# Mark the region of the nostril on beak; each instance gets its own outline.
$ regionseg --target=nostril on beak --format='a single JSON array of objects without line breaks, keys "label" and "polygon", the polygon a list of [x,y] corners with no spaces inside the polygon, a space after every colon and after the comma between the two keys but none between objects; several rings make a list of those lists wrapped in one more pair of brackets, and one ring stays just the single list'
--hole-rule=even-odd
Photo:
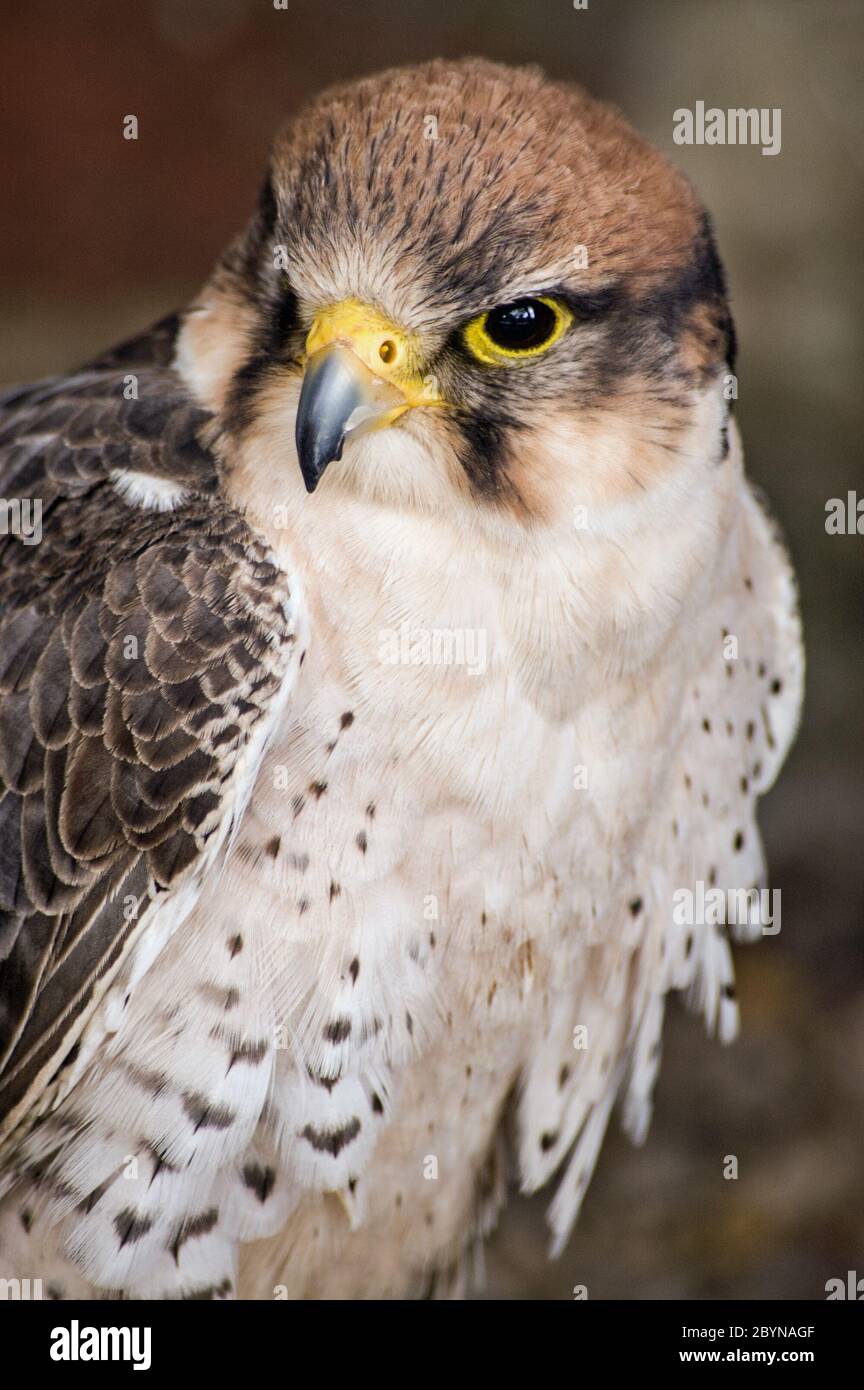
[{"label": "nostril on beak", "polygon": [[391,339],[386,339],[380,344],[379,351],[379,355],[383,363],[387,365],[392,365],[396,359],[398,350],[395,342]]}]

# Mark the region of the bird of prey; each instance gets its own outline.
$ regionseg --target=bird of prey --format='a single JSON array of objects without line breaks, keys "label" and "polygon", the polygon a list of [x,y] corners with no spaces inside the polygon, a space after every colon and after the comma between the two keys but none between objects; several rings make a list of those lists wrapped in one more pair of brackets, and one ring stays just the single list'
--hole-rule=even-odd
[{"label": "bird of prey", "polygon": [[682,990],[723,1040],[737,1027],[728,921],[681,920],[676,894],[750,889],[764,880],[755,804],[777,773],[798,721],[802,662],[794,583],[781,543],[744,476],[732,401],[734,333],[710,222],[691,186],[611,108],[539,73],[473,60],[396,70],[324,93],[278,136],[256,212],[189,307],[73,374],[5,393],[0,420],[3,498],[42,501],[41,542],[0,538],[0,1110],[0,1267],[6,1276],[42,1277],[52,1298],[359,1298],[457,1295],[509,1189],[555,1184],[549,1219],[556,1250],[568,1239],[614,1106],[636,1140],[646,1133],[667,992]]}]

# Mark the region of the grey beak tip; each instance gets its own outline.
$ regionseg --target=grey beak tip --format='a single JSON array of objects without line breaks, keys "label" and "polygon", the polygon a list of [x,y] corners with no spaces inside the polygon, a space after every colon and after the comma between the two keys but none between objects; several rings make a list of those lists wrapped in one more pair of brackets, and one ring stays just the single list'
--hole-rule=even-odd
[{"label": "grey beak tip", "polygon": [[361,398],[359,387],[337,354],[330,353],[312,361],[307,368],[299,400],[295,434],[298,457],[307,492],[312,494],[330,462],[341,460],[345,438],[345,424]]},{"label": "grey beak tip", "polygon": [[306,490],[310,494],[314,492],[329,463],[341,459],[344,445],[344,435],[329,443],[329,447],[322,447],[323,441],[308,431],[298,429],[296,437],[297,450]]}]

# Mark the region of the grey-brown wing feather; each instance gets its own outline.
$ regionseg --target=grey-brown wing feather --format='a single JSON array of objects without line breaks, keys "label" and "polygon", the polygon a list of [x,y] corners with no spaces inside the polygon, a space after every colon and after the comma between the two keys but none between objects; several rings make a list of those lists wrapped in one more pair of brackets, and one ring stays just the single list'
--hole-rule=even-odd
[{"label": "grey-brown wing feather", "polygon": [[[20,1118],[65,1059],[149,902],[194,872],[212,837],[222,834],[233,802],[233,769],[296,659],[289,586],[259,538],[221,498],[211,458],[198,439],[208,417],[191,403],[164,358],[163,328],[154,344],[142,339],[74,376],[8,394],[0,410],[0,496],[43,501],[43,537],[35,546],[10,535],[0,538],[0,1116]],[[189,490],[185,502],[173,512],[133,510],[117,495],[109,476],[118,467],[175,480]],[[134,367],[138,399],[125,399],[124,382]]]}]

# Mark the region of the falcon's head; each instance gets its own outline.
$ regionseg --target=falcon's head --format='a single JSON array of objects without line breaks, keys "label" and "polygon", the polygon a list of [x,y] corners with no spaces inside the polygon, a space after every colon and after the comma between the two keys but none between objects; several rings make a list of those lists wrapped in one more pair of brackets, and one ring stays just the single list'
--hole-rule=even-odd
[{"label": "falcon's head", "polygon": [[576,505],[608,507],[651,488],[696,452],[722,460],[726,447],[722,377],[734,348],[723,279],[708,222],[690,185],[613,110],[573,87],[545,80],[541,74],[475,60],[398,70],[327,92],[278,137],[256,216],[222,261],[186,322],[178,362],[195,391],[218,413],[221,431],[234,445],[253,438],[278,500],[292,471],[310,493],[357,496],[423,512],[460,508],[526,526],[570,518]]}]

